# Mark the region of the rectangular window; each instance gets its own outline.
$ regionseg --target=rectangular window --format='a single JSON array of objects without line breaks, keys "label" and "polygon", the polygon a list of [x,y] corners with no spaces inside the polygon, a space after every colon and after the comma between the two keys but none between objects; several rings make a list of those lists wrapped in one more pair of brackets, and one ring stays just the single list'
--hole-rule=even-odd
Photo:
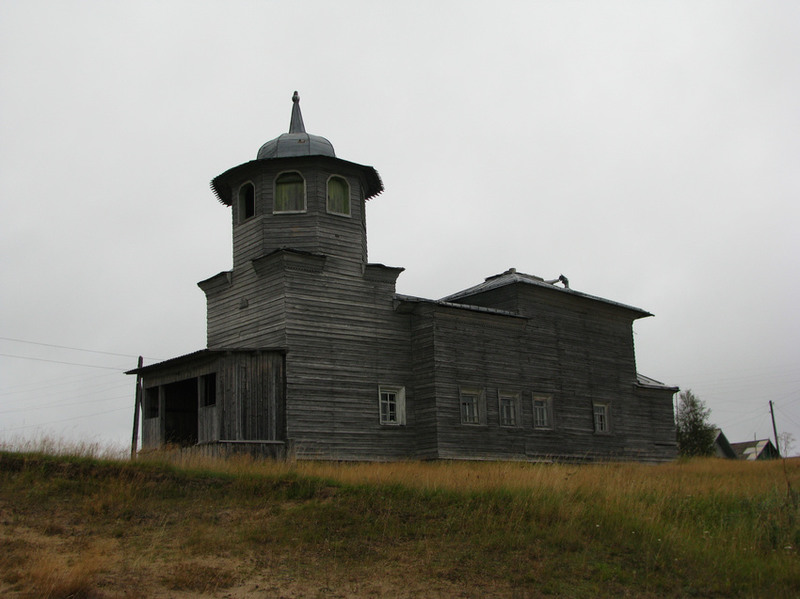
[{"label": "rectangular window", "polygon": [[468,393],[461,393],[461,418],[462,424],[479,424],[478,411],[478,398],[476,394]]},{"label": "rectangular window", "polygon": [[609,409],[609,404],[593,403],[594,425],[594,429],[596,433],[606,433],[610,432]]},{"label": "rectangular window", "polygon": [[552,420],[552,398],[549,396],[533,396],[533,418],[534,428],[541,429],[550,429],[553,427]]},{"label": "rectangular window", "polygon": [[159,415],[159,387],[153,387],[145,389],[144,404],[144,418],[157,418]]},{"label": "rectangular window", "polygon": [[380,424],[385,425],[394,425],[396,426],[405,424],[405,391],[404,387],[399,387],[379,386],[379,404]]},{"label": "rectangular window", "polygon": [[212,406],[216,404],[216,373],[212,373],[200,377],[200,388],[201,406]]},{"label": "rectangular window", "polygon": [[478,388],[461,388],[459,396],[461,423],[476,425],[485,423],[485,406],[484,404],[485,398],[483,390]]},{"label": "rectangular window", "polygon": [[519,425],[520,415],[519,411],[520,403],[519,394],[506,392],[501,391],[498,396],[499,419],[501,426],[507,426],[511,427]]}]

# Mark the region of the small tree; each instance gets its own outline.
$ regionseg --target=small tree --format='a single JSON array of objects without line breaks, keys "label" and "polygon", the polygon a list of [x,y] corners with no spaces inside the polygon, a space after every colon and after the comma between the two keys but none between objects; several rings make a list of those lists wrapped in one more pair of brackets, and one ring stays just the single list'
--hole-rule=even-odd
[{"label": "small tree", "polygon": [[688,457],[713,455],[714,451],[715,427],[708,422],[710,411],[702,400],[693,394],[690,389],[679,394],[679,399],[676,418],[677,438],[679,454]]},{"label": "small tree", "polygon": [[794,446],[795,440],[795,436],[790,432],[786,431],[778,434],[779,440],[779,452],[782,457],[787,457],[791,456],[791,453]]}]

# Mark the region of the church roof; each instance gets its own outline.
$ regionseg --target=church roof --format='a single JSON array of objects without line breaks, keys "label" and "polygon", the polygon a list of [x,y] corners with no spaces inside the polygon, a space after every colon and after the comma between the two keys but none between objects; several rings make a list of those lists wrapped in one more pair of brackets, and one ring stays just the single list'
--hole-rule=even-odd
[{"label": "church roof", "polygon": [[323,137],[306,133],[299,104],[299,93],[295,91],[292,98],[293,104],[289,131],[263,144],[256,155],[258,160],[286,157],[311,156],[328,156],[335,157],[334,149],[330,141]]},{"label": "church roof", "polygon": [[[567,279],[562,274],[558,279],[547,281],[540,277],[519,272],[512,268],[502,273],[487,277],[484,282],[441,299],[446,302],[470,303],[468,298],[487,291],[514,284],[525,284],[554,290],[574,296],[600,302],[636,313],[635,319],[653,315],[642,309],[599,297],[579,292],[569,288]],[[557,282],[563,283],[565,287],[556,287]]]},{"label": "church roof", "polygon": [[637,372],[637,385],[641,387],[649,388],[654,389],[665,389],[672,390],[676,392],[680,389],[677,387],[668,385]]}]

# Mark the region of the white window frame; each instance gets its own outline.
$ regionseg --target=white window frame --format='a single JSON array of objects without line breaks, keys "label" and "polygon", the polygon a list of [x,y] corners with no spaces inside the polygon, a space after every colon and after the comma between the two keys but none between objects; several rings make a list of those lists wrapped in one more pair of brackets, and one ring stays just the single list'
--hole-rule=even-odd
[{"label": "white window frame", "polygon": [[[477,387],[459,387],[459,411],[461,424],[468,426],[478,426],[486,424],[485,389]],[[470,402],[474,407],[470,410],[465,410],[466,405],[465,398],[473,398]]]},{"label": "white window frame", "polygon": [[[305,178],[301,172],[296,170],[288,170],[276,174],[273,184],[273,214],[298,214],[307,212],[307,183]],[[282,175],[295,174],[302,178],[303,188],[303,205],[301,209],[291,210],[278,210],[276,206],[277,200],[277,192],[278,180]]]},{"label": "white window frame", "polygon": [[593,418],[594,432],[597,434],[611,434],[611,407],[609,402],[593,402]]},{"label": "white window frame", "polygon": [[[405,387],[401,386],[385,385],[378,386],[378,405],[379,421],[382,426],[401,426],[406,424],[406,404]],[[394,418],[391,418],[389,406],[394,405]]]},{"label": "white window frame", "polygon": [[[533,428],[539,430],[552,430],[554,427],[553,422],[552,395],[545,395],[533,394],[532,400]],[[542,405],[543,402],[544,414],[545,423],[542,423],[540,418]]]},{"label": "white window frame", "polygon": [[[338,216],[351,217],[352,211],[352,203],[350,183],[346,177],[336,174],[331,174],[326,181],[326,209],[327,213]],[[346,184],[347,204],[348,212],[338,212],[331,209],[329,202],[329,186],[332,179],[335,178],[341,180]]]},{"label": "white window frame", "polygon": [[[521,400],[520,393],[515,391],[501,390],[498,393],[498,420],[501,427],[514,428],[521,426]],[[504,406],[510,405],[511,422],[505,419]]]}]

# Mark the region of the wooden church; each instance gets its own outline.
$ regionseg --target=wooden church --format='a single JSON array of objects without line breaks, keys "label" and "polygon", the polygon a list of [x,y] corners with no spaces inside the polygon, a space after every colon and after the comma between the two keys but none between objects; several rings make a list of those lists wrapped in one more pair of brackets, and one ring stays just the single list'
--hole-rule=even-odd
[{"label": "wooden church", "polygon": [[129,371],[140,378],[143,450],[169,445],[194,446],[216,455],[242,450],[257,455],[346,460],[455,459],[536,460],[669,460],[676,456],[672,398],[677,389],[636,373],[632,321],[652,315],[641,309],[574,291],[563,276],[552,282],[511,269],[437,301],[398,294],[394,285],[403,269],[367,262],[365,202],[381,193],[383,186],[376,169],[337,158],[329,140],[306,132],[295,91],[289,131],[262,145],[255,160],[230,168],[210,183],[218,199],[232,212],[233,268],[198,283],[207,297],[207,349]]}]

